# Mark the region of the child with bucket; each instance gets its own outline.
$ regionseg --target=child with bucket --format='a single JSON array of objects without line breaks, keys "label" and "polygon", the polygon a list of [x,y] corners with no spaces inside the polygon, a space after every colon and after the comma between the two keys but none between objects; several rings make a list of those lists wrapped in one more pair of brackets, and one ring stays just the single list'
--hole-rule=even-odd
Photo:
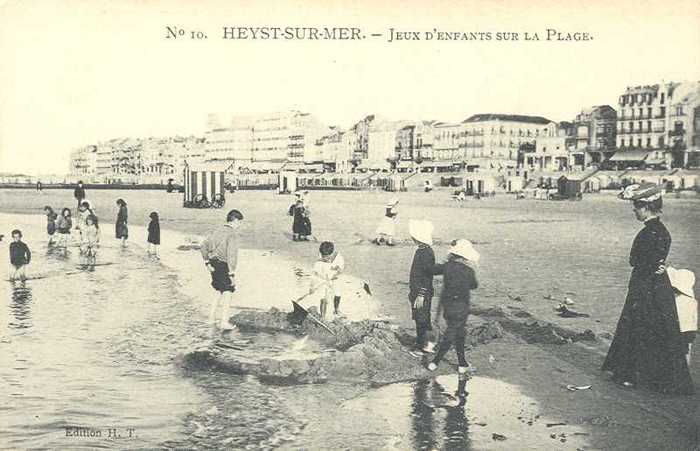
[{"label": "child with bucket", "polygon": [[447,327],[435,357],[427,366],[428,370],[433,371],[437,369],[439,363],[453,344],[458,357],[458,374],[466,374],[470,366],[465,357],[465,346],[466,324],[470,309],[470,291],[478,287],[476,270],[480,257],[479,253],[475,250],[471,242],[465,239],[455,240],[449,251],[448,259],[446,263],[435,266],[435,274],[443,274],[444,280],[437,315],[442,311]]}]

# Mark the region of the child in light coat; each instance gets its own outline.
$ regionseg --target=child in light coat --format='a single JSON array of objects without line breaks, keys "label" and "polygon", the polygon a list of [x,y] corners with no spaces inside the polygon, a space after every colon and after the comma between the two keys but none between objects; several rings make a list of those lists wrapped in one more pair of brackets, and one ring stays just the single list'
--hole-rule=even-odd
[{"label": "child in light coat", "polygon": [[666,271],[674,291],[677,311],[678,315],[680,331],[688,346],[686,357],[689,366],[690,362],[692,344],[697,334],[698,318],[698,303],[694,296],[694,290],[695,276],[693,272],[686,269],[676,269],[672,267],[667,267]]},{"label": "child in light coat", "polygon": [[319,247],[320,259],[314,263],[309,293],[319,290],[321,297],[319,311],[322,318],[327,319],[330,315],[328,307],[332,299],[333,301],[335,315],[340,315],[340,304],[341,298],[337,283],[337,279],[344,268],[345,264],[343,257],[335,252],[335,248],[333,242],[323,241]]}]

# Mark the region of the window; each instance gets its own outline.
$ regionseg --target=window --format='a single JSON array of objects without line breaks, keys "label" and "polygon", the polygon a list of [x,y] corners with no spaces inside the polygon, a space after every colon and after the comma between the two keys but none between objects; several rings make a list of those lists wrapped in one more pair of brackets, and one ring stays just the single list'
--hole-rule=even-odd
[{"label": "window", "polygon": [[664,136],[660,136],[658,139],[658,146],[659,148],[663,148],[664,146]]},{"label": "window", "polygon": [[650,119],[652,116],[652,109],[650,106],[647,110],[647,115]]},{"label": "window", "polygon": [[652,129],[652,123],[651,121],[647,121],[647,131],[651,131]]},{"label": "window", "polygon": [[642,118],[643,116],[643,108],[639,108],[638,110],[639,116],[639,118]]},{"label": "window", "polygon": [[665,93],[661,93],[660,103],[663,104],[665,100]]},{"label": "window", "polygon": [[647,140],[646,146],[647,148],[651,148],[651,137],[648,137]]},{"label": "window", "polygon": [[660,115],[661,117],[665,117],[666,113],[666,108],[664,107],[660,107]]},{"label": "window", "polygon": [[637,140],[637,147],[641,148],[642,146],[642,140],[643,139],[639,138]]},{"label": "window", "polygon": [[683,115],[683,107],[682,105],[678,105],[677,107],[676,105],[676,115]]},{"label": "window", "polygon": [[638,129],[640,132],[643,131],[643,123],[644,122],[640,121],[638,123]]}]

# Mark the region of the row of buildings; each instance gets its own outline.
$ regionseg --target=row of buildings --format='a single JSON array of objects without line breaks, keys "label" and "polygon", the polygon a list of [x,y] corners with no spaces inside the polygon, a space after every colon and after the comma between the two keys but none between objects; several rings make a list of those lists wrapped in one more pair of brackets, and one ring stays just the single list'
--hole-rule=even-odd
[{"label": "row of buildings", "polygon": [[403,171],[450,171],[458,168],[500,170],[518,168],[537,170],[582,170],[593,165],[616,168],[639,167],[684,167],[700,165],[700,81],[694,82],[664,82],[654,85],[628,87],[618,99],[617,107],[601,105],[584,108],[570,121],[558,122],[539,116],[500,114],[475,114],[458,123],[417,120],[393,120],[376,115],[368,115],[347,129],[327,125],[313,115],[298,111],[253,115],[210,114],[207,120],[207,130],[203,137],[181,137],[134,139],[115,139],[76,149],[71,156],[71,174],[96,181],[132,181],[136,183],[160,183],[180,175],[185,161],[229,161],[237,172],[261,172],[288,169],[310,172],[329,171],[342,172],[389,170]]}]

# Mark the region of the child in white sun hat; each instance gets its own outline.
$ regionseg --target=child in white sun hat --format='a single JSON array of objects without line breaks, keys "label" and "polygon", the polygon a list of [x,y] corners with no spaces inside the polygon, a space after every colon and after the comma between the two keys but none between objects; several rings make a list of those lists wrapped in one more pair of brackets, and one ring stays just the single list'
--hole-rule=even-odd
[{"label": "child in white sun hat", "polygon": [[434,371],[449,349],[454,344],[458,360],[458,373],[465,374],[470,366],[465,357],[465,347],[466,325],[470,309],[470,292],[478,287],[476,271],[481,256],[474,248],[471,242],[465,239],[459,239],[452,243],[447,262],[435,266],[434,273],[444,275],[443,287],[438,308],[438,316],[441,309],[448,328],[444,334],[437,353],[428,366],[429,371]]},{"label": "child in white sun hat", "polygon": [[678,269],[671,267],[667,267],[666,271],[674,291],[681,335],[685,340],[688,345],[686,359],[689,366],[692,344],[697,333],[698,319],[698,308],[697,301],[694,296],[694,290],[695,276],[692,271],[685,269]]},{"label": "child in white sun hat", "polygon": [[397,198],[391,198],[385,206],[385,211],[384,216],[381,221],[375,232],[375,238],[373,241],[374,244],[380,245],[384,243],[390,246],[394,245],[394,239],[398,213],[397,206],[399,202]]}]

